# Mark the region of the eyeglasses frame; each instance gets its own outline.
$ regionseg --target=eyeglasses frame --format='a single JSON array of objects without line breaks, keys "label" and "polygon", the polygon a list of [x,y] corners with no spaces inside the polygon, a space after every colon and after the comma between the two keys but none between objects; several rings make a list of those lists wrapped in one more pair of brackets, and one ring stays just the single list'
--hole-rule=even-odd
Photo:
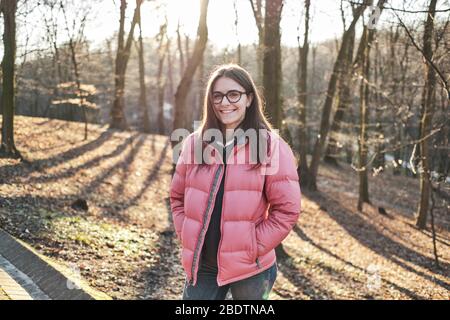
[{"label": "eyeglasses frame", "polygon": [[[222,103],[223,102],[223,98],[226,97],[229,103],[236,103],[240,101],[242,97],[243,94],[248,95],[249,92],[244,91],[244,92],[237,90],[233,90],[235,89],[227,91],[224,95],[222,92],[216,91],[212,93],[212,101],[214,105],[218,105]],[[231,92],[236,92],[240,94],[240,95],[238,100],[232,102],[228,97],[228,94]],[[221,98],[220,102],[215,102],[213,96],[215,93],[221,94]]]}]

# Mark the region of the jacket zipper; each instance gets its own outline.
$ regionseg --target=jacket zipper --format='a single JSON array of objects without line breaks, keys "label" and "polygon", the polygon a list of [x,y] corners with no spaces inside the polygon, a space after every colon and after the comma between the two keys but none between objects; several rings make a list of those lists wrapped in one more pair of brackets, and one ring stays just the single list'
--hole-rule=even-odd
[{"label": "jacket zipper", "polygon": [[220,176],[222,169],[222,165],[221,167],[220,165],[215,174],[213,182],[210,193],[209,194],[208,203],[207,207],[203,216],[203,223],[201,231],[197,242],[195,251],[194,252],[193,262],[191,272],[191,277],[190,284],[193,285],[194,281],[194,272],[197,267],[197,262],[198,254],[200,247],[200,243],[204,243],[202,239],[206,233],[207,225],[206,223],[208,219],[208,213],[211,207],[212,199],[215,193],[215,189],[217,185],[218,177]]},{"label": "jacket zipper", "polygon": [[[223,213],[224,201],[222,201],[221,215],[220,218],[220,237],[218,249],[217,254],[217,264],[218,270],[217,281],[220,287],[220,270],[219,255],[222,241],[223,229]],[[226,178],[228,170],[226,170],[223,178],[224,180],[224,198],[225,196],[225,188]]]}]

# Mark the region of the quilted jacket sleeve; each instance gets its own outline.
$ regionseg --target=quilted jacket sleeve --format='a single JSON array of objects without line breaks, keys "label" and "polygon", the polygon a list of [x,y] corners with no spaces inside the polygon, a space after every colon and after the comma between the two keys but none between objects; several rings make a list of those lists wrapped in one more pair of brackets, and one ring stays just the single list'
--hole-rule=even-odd
[{"label": "quilted jacket sleeve", "polygon": [[182,149],[176,165],[175,171],[173,175],[170,187],[170,203],[172,216],[177,237],[181,240],[181,231],[185,216],[184,209],[184,195],[185,191],[186,171],[188,164],[187,160],[191,141],[190,136],[188,136],[183,143]]},{"label": "quilted jacket sleeve", "polygon": [[274,147],[271,148],[273,155],[270,161],[270,166],[277,167],[276,173],[266,175],[265,193],[270,205],[268,218],[259,223],[256,228],[256,234],[258,250],[258,256],[262,256],[279,245],[288,234],[296,223],[300,213],[301,205],[301,194],[297,170],[296,161],[292,151],[287,143],[280,138],[273,142]]}]

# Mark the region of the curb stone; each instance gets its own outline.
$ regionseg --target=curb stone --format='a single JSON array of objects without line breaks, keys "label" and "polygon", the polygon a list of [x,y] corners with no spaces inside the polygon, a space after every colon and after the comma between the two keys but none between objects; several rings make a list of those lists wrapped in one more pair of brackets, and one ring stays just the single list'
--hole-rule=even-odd
[{"label": "curb stone", "polygon": [[112,300],[109,296],[90,287],[83,280],[79,279],[67,268],[38,253],[29,245],[5,232],[4,230],[0,229],[0,254],[20,271],[27,276],[50,298],[54,300]]}]

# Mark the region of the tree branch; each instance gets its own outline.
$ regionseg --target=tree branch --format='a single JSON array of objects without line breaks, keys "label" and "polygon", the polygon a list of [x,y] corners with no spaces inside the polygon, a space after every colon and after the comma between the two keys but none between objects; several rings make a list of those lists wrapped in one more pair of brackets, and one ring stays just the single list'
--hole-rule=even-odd
[{"label": "tree branch", "polygon": [[447,92],[448,99],[450,99],[450,89],[448,85],[448,83],[445,78],[441,71],[438,69],[431,59],[430,59],[424,54],[423,50],[416,42],[411,34],[409,30],[398,15],[394,11],[394,13],[397,17],[401,25],[404,29],[415,48],[420,52],[422,56],[426,61],[434,70],[439,76],[444,87]]},{"label": "tree branch", "polygon": [[[390,6],[389,7],[384,5],[379,9],[384,9],[391,10],[395,12],[414,13],[428,13],[428,10],[416,10],[418,11],[409,10],[394,8]],[[345,0],[351,4],[356,5],[364,5],[364,3],[349,0]],[[436,13],[441,12],[450,12],[450,8],[446,8],[448,9],[436,10],[435,11]]]}]

